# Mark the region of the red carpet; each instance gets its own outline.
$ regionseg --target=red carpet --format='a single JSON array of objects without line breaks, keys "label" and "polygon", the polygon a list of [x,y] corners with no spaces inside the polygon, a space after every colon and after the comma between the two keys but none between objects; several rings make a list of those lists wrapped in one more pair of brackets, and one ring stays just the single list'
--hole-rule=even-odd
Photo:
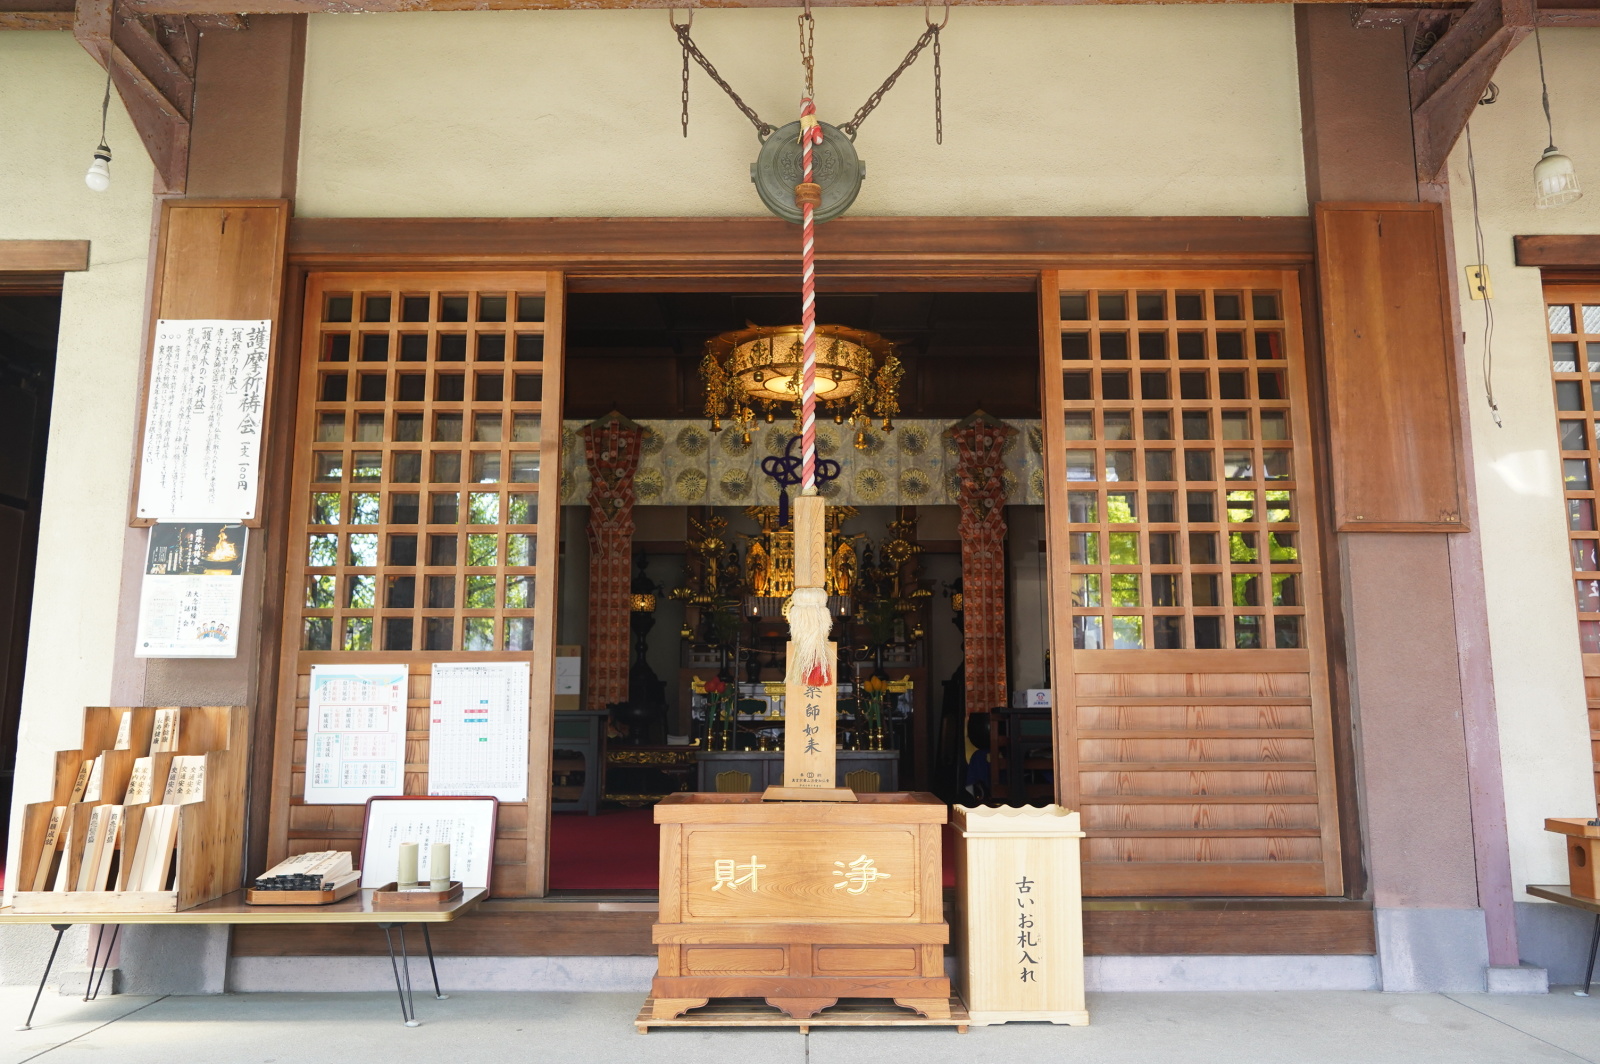
[{"label": "red carpet", "polygon": [[553,813],[551,817],[550,864],[550,885],[553,890],[656,890],[658,886],[659,832],[653,821],[653,808],[603,810],[593,818],[582,813]]},{"label": "red carpet", "polygon": [[[578,813],[554,813],[551,819],[551,888],[555,890],[654,890],[658,888],[659,831],[653,821],[652,808],[607,810],[593,817]],[[954,886],[953,832],[946,829],[943,848],[943,882],[946,887]]]}]

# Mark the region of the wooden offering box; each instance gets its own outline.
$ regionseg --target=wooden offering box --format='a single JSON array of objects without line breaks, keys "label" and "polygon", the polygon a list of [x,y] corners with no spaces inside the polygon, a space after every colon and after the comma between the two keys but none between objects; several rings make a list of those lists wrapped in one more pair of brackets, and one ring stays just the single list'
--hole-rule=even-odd
[{"label": "wooden offering box", "polygon": [[1600,847],[1600,825],[1591,825],[1588,818],[1548,818],[1545,822],[1546,830],[1564,835],[1569,867],[1569,883],[1571,892],[1577,896],[1600,900]]},{"label": "wooden offering box", "polygon": [[[95,805],[124,805],[126,814],[116,845],[119,869],[131,859],[130,841],[139,839],[146,809],[161,802],[175,756],[204,757],[203,799],[179,806],[170,890],[15,890],[11,911],[21,914],[152,913],[181,911],[239,889],[243,854],[245,767],[249,709],[239,706],[160,707],[177,712],[173,748],[152,753],[152,734],[158,707],[91,707],[85,710],[83,748],[57,752],[53,800],[29,804],[24,810],[18,884],[31,887],[43,856],[41,852],[54,806],[66,807],[74,848],[63,854],[69,883],[77,883],[89,819]],[[90,759],[102,761],[99,800],[72,800],[78,770]],[[145,757],[151,760],[150,802],[127,803],[126,797],[135,760]],[[116,750],[120,730],[126,734],[128,746]],[[126,729],[119,728],[125,715],[129,718]]]},{"label": "wooden offering box", "polygon": [[941,834],[948,808],[933,795],[922,793],[862,793],[854,804],[763,802],[760,795],[740,793],[684,793],[668,796],[654,808],[661,829],[660,921],[652,931],[658,950],[658,973],[652,984],[653,1019],[669,1019],[716,998],[761,998],[793,1017],[808,1017],[844,998],[886,998],[931,1018],[949,1018],[950,987],[942,959],[950,931],[942,915]]},{"label": "wooden offering box", "polygon": [[955,807],[953,813],[959,848],[956,854],[957,882],[961,911],[957,936],[964,980],[963,993],[973,1026],[1022,1021],[1083,1025],[1089,1023],[1085,1002],[1080,855],[1082,832],[1079,813],[1051,804],[1044,807]]}]

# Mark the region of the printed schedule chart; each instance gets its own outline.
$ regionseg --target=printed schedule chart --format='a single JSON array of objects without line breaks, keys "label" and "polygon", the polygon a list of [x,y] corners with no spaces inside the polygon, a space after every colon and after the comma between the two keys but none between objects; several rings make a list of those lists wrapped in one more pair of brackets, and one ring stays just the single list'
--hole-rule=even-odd
[{"label": "printed schedule chart", "polygon": [[530,668],[527,662],[498,662],[494,663],[437,663],[433,664],[429,720],[429,794],[441,796],[490,795],[506,803],[527,801],[528,767]]}]

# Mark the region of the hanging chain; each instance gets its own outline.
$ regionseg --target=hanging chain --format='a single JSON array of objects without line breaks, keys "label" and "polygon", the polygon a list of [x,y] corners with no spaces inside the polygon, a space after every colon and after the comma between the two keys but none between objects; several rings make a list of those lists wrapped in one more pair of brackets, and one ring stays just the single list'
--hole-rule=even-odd
[{"label": "hanging chain", "polygon": [[800,54],[805,75],[805,98],[814,99],[814,19],[812,15],[809,0],[805,0],[802,14],[798,17]]},{"label": "hanging chain", "polygon": [[947,3],[943,20],[937,24],[932,23],[925,10],[926,28],[899,65],[866,101],[848,123],[841,124],[838,128],[854,141],[860,126],[886,95],[905,71],[910,68],[930,42],[935,43],[935,73],[936,134],[942,144],[942,116],[937,113],[942,104],[939,80],[939,34],[949,20],[949,8]]},{"label": "hanging chain", "polygon": [[[687,139],[689,126],[690,74],[690,48],[685,42],[682,52],[681,109],[681,124],[683,137]],[[685,40],[693,19],[694,12],[692,7],[689,11],[689,20],[681,29],[680,40]],[[669,21],[678,31],[678,24],[673,20],[671,8],[669,10]]]},{"label": "hanging chain", "polygon": [[688,59],[692,57],[715,83],[726,93],[736,106],[752,123],[763,140],[773,132],[775,127],[763,121],[759,116],[720,75],[709,60],[692,40],[689,34],[693,13],[691,8],[689,21],[682,24],[677,23],[669,7],[669,20],[683,48],[684,53],[683,112],[682,122],[687,137]]},{"label": "hanging chain", "polygon": [[[943,20],[935,25],[925,10],[926,28],[899,65],[867,100],[849,121],[837,127],[853,141],[861,125],[928,45],[933,44],[936,142],[942,145],[942,65],[940,32],[949,22],[949,5],[945,4]],[[679,24],[669,7],[669,21],[683,49],[681,124],[685,138],[688,130],[689,62],[692,57],[755,127],[761,139],[765,140],[776,128],[762,119],[723,78],[690,37],[693,15],[691,7],[688,22]],[[805,70],[806,96],[814,99],[814,21],[808,1],[799,19],[801,59]]]}]

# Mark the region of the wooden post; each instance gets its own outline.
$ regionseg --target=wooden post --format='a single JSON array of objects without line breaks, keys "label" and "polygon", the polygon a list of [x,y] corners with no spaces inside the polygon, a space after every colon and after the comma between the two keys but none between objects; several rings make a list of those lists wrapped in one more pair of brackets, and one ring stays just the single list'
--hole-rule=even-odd
[{"label": "wooden post", "polygon": [[[853,790],[837,787],[837,703],[838,677],[835,670],[826,683],[812,684],[809,677],[799,680],[792,678],[785,685],[784,786],[766,788],[764,800],[856,801]],[[826,524],[823,498],[815,495],[801,495],[794,503],[794,587],[823,588],[826,580]],[[837,644],[828,643],[829,661],[837,660]],[[788,649],[791,659],[795,649],[792,641]]]},{"label": "wooden post", "polygon": [[800,495],[793,502],[794,554],[794,587],[825,587],[827,565],[825,501],[820,495]]}]

